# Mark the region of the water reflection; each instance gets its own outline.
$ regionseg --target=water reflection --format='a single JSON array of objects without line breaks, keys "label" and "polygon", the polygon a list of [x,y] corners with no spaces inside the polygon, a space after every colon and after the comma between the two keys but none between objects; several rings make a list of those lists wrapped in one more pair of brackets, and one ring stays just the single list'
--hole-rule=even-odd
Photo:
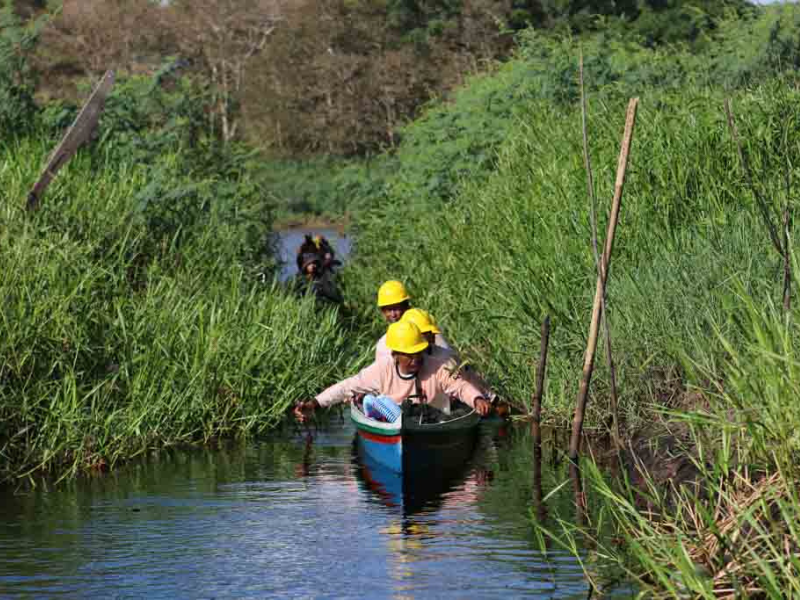
[{"label": "water reflection", "polygon": [[[213,451],[161,453],[104,477],[79,481],[55,490],[39,489],[27,495],[0,494],[0,597],[217,597],[260,598],[298,596],[308,597],[485,598],[502,595],[585,599],[588,587],[577,561],[553,547],[546,556],[539,551],[531,522],[532,507],[569,477],[565,466],[552,468],[550,441],[543,440],[537,474],[529,428],[483,427],[473,454],[455,468],[406,481],[362,459],[349,422],[316,433],[312,441],[301,436],[270,442],[232,446]],[[547,499],[548,512],[564,517],[574,512],[574,497],[568,484]]]},{"label": "water reflection", "polygon": [[427,470],[420,469],[404,474],[396,473],[373,460],[365,451],[360,439],[356,437],[353,443],[353,456],[357,477],[365,490],[371,493],[376,501],[386,507],[399,510],[404,517],[412,516],[417,513],[427,513],[434,512],[449,500],[457,499],[475,501],[474,497],[467,499],[465,495],[472,485],[467,483],[468,475],[475,475],[476,469],[470,469],[470,453],[456,462],[434,464]]}]

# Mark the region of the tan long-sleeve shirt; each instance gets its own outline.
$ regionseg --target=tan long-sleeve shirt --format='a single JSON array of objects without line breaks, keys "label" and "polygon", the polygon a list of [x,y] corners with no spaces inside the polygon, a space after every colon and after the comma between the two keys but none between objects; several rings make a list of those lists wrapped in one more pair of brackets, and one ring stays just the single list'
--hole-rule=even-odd
[{"label": "tan long-sleeve shirt", "polygon": [[[345,401],[357,393],[362,394],[370,393],[388,396],[400,405],[407,398],[416,394],[415,377],[400,376],[392,356],[379,360],[366,367],[356,375],[331,386],[316,397],[317,402],[323,407]],[[421,389],[429,404],[446,411],[449,409],[449,396],[455,396],[473,408],[476,399],[483,396],[479,389],[468,381],[450,372],[455,365],[448,355],[426,355],[422,366],[418,375]]]}]

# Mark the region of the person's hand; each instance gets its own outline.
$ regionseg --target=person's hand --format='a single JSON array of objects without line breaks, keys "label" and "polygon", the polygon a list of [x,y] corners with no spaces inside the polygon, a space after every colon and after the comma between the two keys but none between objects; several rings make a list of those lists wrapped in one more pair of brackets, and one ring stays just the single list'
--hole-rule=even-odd
[{"label": "person's hand", "polygon": [[301,423],[303,423],[312,417],[314,412],[319,405],[315,398],[311,400],[303,401],[296,404],[293,410],[294,417]]},{"label": "person's hand", "polygon": [[488,415],[492,411],[492,406],[490,402],[484,398],[480,397],[475,400],[474,405],[475,410],[482,416]]}]

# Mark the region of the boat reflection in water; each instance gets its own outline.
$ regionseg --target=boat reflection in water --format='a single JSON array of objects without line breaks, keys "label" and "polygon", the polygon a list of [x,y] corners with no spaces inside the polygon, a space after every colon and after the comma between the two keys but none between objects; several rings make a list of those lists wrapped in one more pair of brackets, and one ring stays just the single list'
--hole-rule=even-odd
[{"label": "boat reflection in water", "polygon": [[380,504],[393,509],[400,509],[403,516],[407,517],[418,513],[434,511],[442,505],[449,495],[464,487],[467,477],[470,472],[471,459],[474,452],[476,435],[467,436],[456,446],[448,449],[428,447],[424,445],[406,447],[404,459],[404,473],[399,473],[378,462],[366,451],[362,437],[357,434],[353,442],[354,465],[358,480]]},{"label": "boat reflection in water", "polygon": [[[399,473],[378,462],[366,451],[360,436],[356,435],[353,444],[353,462],[357,480],[371,499],[385,509],[389,519],[379,530],[383,539],[386,559],[386,576],[392,581],[394,598],[415,598],[425,594],[432,581],[451,591],[460,584],[461,563],[458,557],[464,553],[462,532],[474,526],[480,527],[481,518],[476,509],[481,496],[487,489],[491,476],[481,465],[474,436],[465,451],[448,453],[427,448],[427,452],[409,453],[406,445],[405,466],[414,465]],[[444,569],[445,576],[436,575]]]}]

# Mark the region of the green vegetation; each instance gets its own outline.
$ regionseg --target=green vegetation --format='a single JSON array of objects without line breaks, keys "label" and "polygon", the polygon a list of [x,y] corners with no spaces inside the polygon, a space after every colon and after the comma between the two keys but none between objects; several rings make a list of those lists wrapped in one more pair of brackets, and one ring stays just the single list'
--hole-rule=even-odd
[{"label": "green vegetation", "polygon": [[[608,301],[625,430],[629,435],[655,420],[677,436],[684,459],[694,464],[697,487],[671,490],[653,473],[641,474],[636,485],[612,481],[591,463],[585,466],[592,507],[581,527],[549,534],[571,548],[573,536],[611,529],[623,547],[599,545],[598,559],[615,562],[654,594],[774,593],[798,589],[796,433],[800,420],[789,400],[797,395],[797,305],[781,314],[783,262],[772,247],[755,196],[763,197],[777,226],[785,203],[795,210],[800,102],[794,70],[800,65],[800,10],[792,6],[698,13],[681,3],[636,3],[636,27],[610,2],[605,12],[590,2],[555,2],[548,31],[520,28],[514,55],[450,93],[450,84],[380,100],[338,80],[309,97],[266,98],[265,108],[282,107],[270,124],[298,121],[294,133],[283,130],[290,157],[265,164],[231,134],[235,118],[254,119],[245,102],[232,104],[228,134],[220,135],[219,90],[197,74],[179,75],[178,62],[150,77],[124,77],[109,100],[100,135],[59,177],[36,215],[22,213],[22,201],[55,138],[76,113],[68,103],[35,104],[24,49],[37,37],[6,11],[0,39],[0,98],[8,98],[0,114],[0,250],[5,258],[0,290],[4,334],[0,341],[0,480],[20,480],[46,470],[67,476],[89,466],[99,468],[162,445],[265,432],[280,420],[290,402],[313,393],[365,360],[382,325],[373,305],[375,289],[389,277],[406,281],[417,304],[433,312],[449,338],[503,396],[523,405],[531,392],[541,319],[549,313],[553,327],[544,417],[554,426],[568,423],[576,393],[595,281],[576,79],[579,51],[585,56],[591,153],[599,199],[610,200],[626,101],[635,94],[641,102],[611,273]],[[272,285],[274,265],[269,235],[275,215],[284,221],[295,214],[352,218],[358,251],[345,273],[346,295],[361,319],[360,330],[345,329],[337,312],[324,312]],[[345,44],[353,32],[339,22],[324,62],[303,61],[315,74],[381,73],[406,90],[406,67],[421,56],[432,57],[454,40],[451,23],[465,23],[459,2],[418,3],[388,2],[392,30],[376,64],[362,62],[368,52]],[[607,430],[607,373],[599,359],[586,422],[596,432]],[[757,193],[746,180],[722,110],[730,97]],[[372,121],[356,137],[359,113],[338,94],[371,98]],[[424,106],[418,120],[399,127],[433,88],[443,97]],[[674,10],[674,29],[658,29],[653,13]],[[283,57],[317,56],[297,39]],[[370,15],[370,3],[354,2],[342,14]],[[512,3],[522,21],[537,10],[533,3]],[[301,160],[302,153],[323,148],[338,155]],[[785,233],[792,244],[798,225],[789,220]],[[385,107],[403,105],[390,119]],[[296,80],[286,89],[309,90]]]},{"label": "green vegetation", "polygon": [[24,141],[5,144],[0,152],[2,201],[0,246],[5,262],[0,284],[4,336],[0,337],[0,451],[3,457],[0,479],[13,480],[44,470],[67,476],[87,467],[102,468],[158,446],[266,431],[280,421],[290,403],[315,391],[349,368],[352,356],[335,312],[318,312],[311,299],[299,301],[271,283],[272,261],[261,262],[265,238],[256,234],[263,218],[258,195],[248,194],[248,182],[189,179],[170,166],[180,162],[179,156],[164,157],[159,167],[121,163],[113,154],[84,156],[69,166],[45,199],[44,208],[34,216],[21,211],[21,202],[45,157],[42,145]]},{"label": "green vegetation", "polygon": [[[796,597],[800,592],[799,538],[800,498],[798,491],[798,407],[794,400],[800,392],[796,342],[800,333],[795,313],[790,320],[773,308],[755,303],[746,290],[740,289],[739,301],[744,307],[739,323],[727,333],[717,330],[714,335],[726,350],[719,356],[706,351],[707,336],[692,338],[689,343],[698,347],[700,356],[694,364],[695,377],[721,380],[700,390],[701,403],[692,411],[672,411],[666,415],[671,435],[679,434],[671,456],[661,451],[662,467],[640,473],[638,485],[610,477],[594,464],[584,460],[585,483],[600,500],[587,523],[577,526],[563,519],[561,531],[547,532],[550,538],[569,548],[579,540],[591,539],[599,556],[616,563],[652,597],[759,597],[776,598]],[[677,486],[670,480],[677,457],[680,468],[694,473],[689,485]],[[612,535],[597,536],[598,527],[612,527]],[[651,445],[672,441],[653,438]]]},{"label": "green vegetation", "polygon": [[[553,322],[543,418],[553,425],[567,425],[575,401],[596,277],[590,245],[589,208],[583,164],[577,79],[579,48],[584,51],[589,98],[589,139],[598,197],[609,206],[627,99],[636,94],[641,101],[609,285],[609,306],[625,429],[630,437],[643,428],[661,448],[652,464],[694,466],[693,486],[672,486],[662,471],[640,473],[628,485],[585,462],[592,509],[585,523],[548,533],[570,549],[577,535],[595,537],[600,558],[614,561],[654,596],[762,595],[775,598],[798,593],[800,574],[796,541],[799,502],[796,436],[800,423],[792,404],[797,392],[798,283],[792,283],[793,306],[787,315],[781,312],[783,261],[773,249],[753,192],[764,198],[779,232],[784,204],[796,211],[799,142],[796,136],[800,103],[796,80],[800,9],[774,6],[756,18],[722,20],[702,51],[646,47],[607,30],[577,39],[555,39],[533,32],[523,33],[518,57],[454,94],[450,102],[435,103],[401,133],[403,142],[386,160],[386,179],[368,184],[383,194],[364,199],[355,220],[358,256],[348,271],[348,292],[367,306],[379,282],[393,276],[408,282],[416,304],[432,311],[450,338],[503,395],[524,403],[531,393],[542,317],[550,313]],[[608,373],[599,356],[587,420],[598,433],[606,432]],[[722,104],[730,97],[755,186],[746,182]],[[790,219],[787,231],[790,249],[798,224]]]},{"label": "green vegetation", "polygon": [[[0,121],[0,246],[4,267],[0,279],[0,458],[0,482],[31,482],[42,472],[64,477],[89,469],[108,469],[118,462],[162,446],[262,433],[279,424],[290,404],[320,389],[353,368],[361,344],[352,344],[336,311],[320,311],[311,298],[300,300],[273,281],[276,265],[272,240],[272,202],[253,174],[254,153],[237,144],[222,145],[210,134],[207,90],[164,69],[153,77],[121,78],[107,102],[98,137],[62,170],[36,213],[24,212],[24,200],[52,148],[77,111],[67,103],[3,105],[14,113]],[[14,76],[0,77],[0,97],[26,98],[26,56],[12,53]],[[29,32],[5,10],[0,48],[18,49]]]},{"label": "green vegetation", "polygon": [[[365,209],[357,215],[358,258],[347,288],[368,306],[380,281],[392,276],[408,281],[418,302],[439,318],[459,348],[507,397],[523,400],[530,394],[541,320],[548,312],[554,319],[547,414],[550,421],[563,424],[570,418],[582,358],[595,279],[591,250],[576,78],[578,44],[530,34],[521,48],[520,57],[461,91],[452,103],[436,105],[404,131],[404,143],[390,158],[382,196],[364,200]],[[590,143],[599,197],[610,201],[627,98],[635,92],[642,100],[613,266],[609,302],[628,424],[636,426],[643,402],[656,401],[687,383],[683,364],[687,341],[705,333],[711,349],[723,350],[709,335],[709,318],[725,327],[744,309],[729,286],[738,281],[754,298],[780,300],[780,260],[771,245],[726,126],[723,99],[731,96],[761,193],[772,201],[776,213],[782,208],[787,170],[796,182],[795,166],[785,160],[797,147],[792,137],[799,100],[791,79],[775,77],[782,65],[795,64],[800,13],[789,7],[768,13],[759,22],[727,21],[719,25],[718,49],[703,55],[649,49],[602,34],[582,40],[590,89]],[[595,381],[592,425],[605,422],[603,370]],[[728,57],[741,49],[757,49],[758,55],[743,64],[730,63]]]}]

